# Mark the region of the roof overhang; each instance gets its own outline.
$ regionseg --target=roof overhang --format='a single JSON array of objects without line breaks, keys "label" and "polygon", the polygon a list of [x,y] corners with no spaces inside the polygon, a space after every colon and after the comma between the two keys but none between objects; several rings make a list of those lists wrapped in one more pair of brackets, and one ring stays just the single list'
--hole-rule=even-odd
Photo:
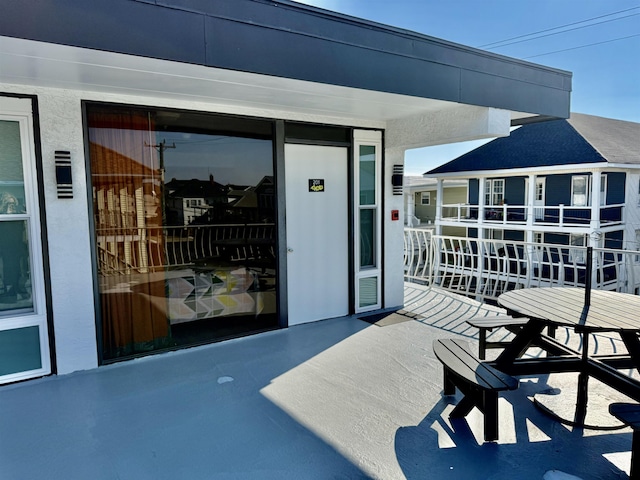
[{"label": "roof overhang", "polygon": [[384,128],[388,120],[460,107],[456,103],[305,81],[169,61],[5,37],[0,37],[0,83],[56,88],[178,100],[228,106],[235,111],[244,108],[270,116],[278,112],[282,118],[301,119],[332,118],[335,123]]},{"label": "roof overhang", "polygon": [[422,116],[467,105],[508,110],[513,124],[543,118],[566,118],[569,114],[571,73],[466,47],[430,37],[287,1],[237,0],[230,2],[197,2],[186,0],[145,1],[141,0],[95,0],[89,3],[70,0],[17,2],[0,0],[5,5],[0,21],[0,83],[42,86],[178,99],[250,108],[269,116],[282,111],[282,118],[312,119],[322,115],[338,123],[383,127],[390,120]]}]

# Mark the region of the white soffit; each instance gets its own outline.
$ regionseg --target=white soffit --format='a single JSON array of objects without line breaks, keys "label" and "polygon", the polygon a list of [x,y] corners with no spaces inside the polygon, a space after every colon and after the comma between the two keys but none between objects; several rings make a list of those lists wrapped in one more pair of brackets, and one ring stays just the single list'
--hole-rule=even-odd
[{"label": "white soffit", "polygon": [[0,36],[0,83],[14,84],[187,100],[259,109],[263,111],[287,111],[297,115],[326,116],[349,119],[360,119],[383,126],[388,120],[458,107],[457,103],[310,82],[127,55]]}]

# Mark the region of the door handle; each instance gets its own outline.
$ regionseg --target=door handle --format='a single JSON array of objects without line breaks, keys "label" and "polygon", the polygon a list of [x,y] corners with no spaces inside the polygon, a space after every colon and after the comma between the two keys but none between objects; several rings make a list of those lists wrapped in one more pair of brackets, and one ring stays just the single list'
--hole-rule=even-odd
[{"label": "door handle", "polygon": [[288,253],[292,253],[294,251],[293,248],[289,247],[288,246],[287,251]]}]

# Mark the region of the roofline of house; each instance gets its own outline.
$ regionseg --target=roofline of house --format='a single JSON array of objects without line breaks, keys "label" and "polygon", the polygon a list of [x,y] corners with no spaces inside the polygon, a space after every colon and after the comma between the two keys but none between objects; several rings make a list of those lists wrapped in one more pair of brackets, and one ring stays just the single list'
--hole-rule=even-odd
[{"label": "roofline of house", "polygon": [[599,162],[597,163],[556,165],[539,167],[527,167],[508,169],[486,170],[479,170],[459,172],[453,172],[433,174],[425,173],[424,176],[428,178],[466,178],[495,176],[520,176],[543,172],[555,173],[562,172],[570,172],[590,170],[631,169],[640,169],[640,165],[636,164],[627,164],[617,163]]}]

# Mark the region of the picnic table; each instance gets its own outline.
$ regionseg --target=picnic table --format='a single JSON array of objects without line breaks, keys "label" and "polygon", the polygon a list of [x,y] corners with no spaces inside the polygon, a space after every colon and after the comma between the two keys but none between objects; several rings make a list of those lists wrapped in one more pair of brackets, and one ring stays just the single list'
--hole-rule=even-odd
[{"label": "picnic table", "polygon": [[[554,287],[515,290],[502,294],[497,301],[512,316],[529,318],[528,322],[524,325],[495,361],[487,363],[498,370],[514,376],[570,372],[578,372],[576,408],[573,420],[559,417],[563,422],[578,426],[585,426],[588,395],[588,381],[591,376],[640,403],[640,382],[619,370],[624,369],[640,369],[640,296],[607,291],[590,291],[576,288]],[[628,352],[604,355],[590,353],[589,344],[590,334],[598,332],[612,332],[620,337]],[[582,338],[581,352],[572,349],[542,332],[548,326],[573,328]],[[530,346],[537,346],[551,354],[540,358],[521,358]]]}]

